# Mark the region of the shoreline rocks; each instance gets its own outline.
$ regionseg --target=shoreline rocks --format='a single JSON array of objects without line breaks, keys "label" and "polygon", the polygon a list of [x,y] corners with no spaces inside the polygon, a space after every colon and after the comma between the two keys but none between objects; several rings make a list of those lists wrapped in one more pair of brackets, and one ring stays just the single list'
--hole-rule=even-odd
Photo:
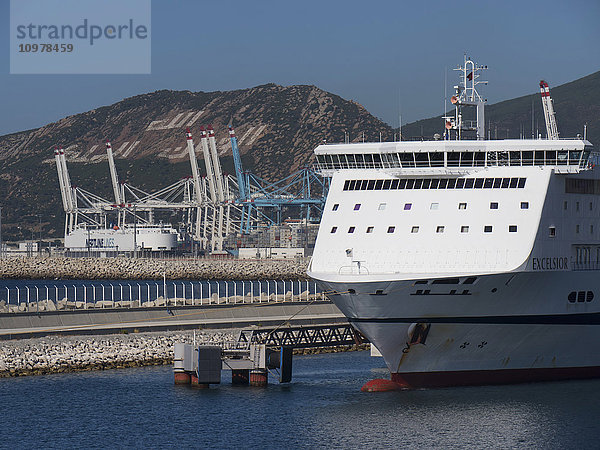
[{"label": "shoreline rocks", "polygon": [[212,259],[181,259],[169,260],[119,257],[105,258],[29,257],[16,256],[0,259],[0,279],[43,279],[128,280],[135,279],[158,280],[163,278],[163,274],[170,280],[256,280],[267,279],[304,280],[308,279],[306,272],[307,260],[242,260],[230,259],[226,260]]}]

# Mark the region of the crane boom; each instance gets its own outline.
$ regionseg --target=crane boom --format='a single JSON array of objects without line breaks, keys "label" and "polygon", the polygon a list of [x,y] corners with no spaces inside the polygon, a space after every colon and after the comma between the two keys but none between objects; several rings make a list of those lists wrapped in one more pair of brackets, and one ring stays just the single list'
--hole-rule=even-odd
[{"label": "crane boom", "polygon": [[236,136],[233,127],[229,125],[229,133],[231,141],[232,150],[235,168],[239,189],[239,196],[242,201],[246,200],[248,195],[246,189],[242,163]]},{"label": "crane boom", "polygon": [[541,80],[539,85],[540,87],[542,103],[545,119],[547,131],[547,138],[552,140],[559,139],[559,137],[552,100],[550,94],[549,87],[547,81]]},{"label": "crane boom", "polygon": [[63,206],[64,211],[67,212],[68,210],[68,204],[67,195],[64,183],[64,178],[62,172],[62,166],[59,149],[55,147],[55,151],[54,153],[58,176],[59,180],[59,184]]},{"label": "crane boom", "polygon": [[125,202],[121,199],[121,194],[119,186],[118,177],[116,170],[111,144],[108,139],[106,142],[106,147],[109,166],[113,189],[116,204],[120,205]]}]

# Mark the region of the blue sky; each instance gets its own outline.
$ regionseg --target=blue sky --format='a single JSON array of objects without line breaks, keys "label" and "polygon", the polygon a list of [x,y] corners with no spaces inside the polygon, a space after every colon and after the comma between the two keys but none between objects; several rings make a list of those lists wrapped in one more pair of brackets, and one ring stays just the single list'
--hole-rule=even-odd
[{"label": "blue sky", "polygon": [[118,101],[126,97],[162,89],[201,91],[240,89],[271,82],[284,85],[311,84],[362,104],[374,115],[396,127],[401,109],[403,123],[440,114],[443,108],[444,72],[448,68],[448,86],[456,79],[451,69],[460,63],[465,52],[478,62],[489,66],[486,76],[490,83],[481,93],[491,103],[535,92],[540,78],[546,79],[552,87],[600,70],[600,4],[599,0],[493,1],[341,1],[244,1],[212,2],[185,0],[152,0],[152,73],[148,75],[9,75],[9,0],[0,0],[0,15],[3,25],[0,65],[0,135],[37,127],[64,117]]}]

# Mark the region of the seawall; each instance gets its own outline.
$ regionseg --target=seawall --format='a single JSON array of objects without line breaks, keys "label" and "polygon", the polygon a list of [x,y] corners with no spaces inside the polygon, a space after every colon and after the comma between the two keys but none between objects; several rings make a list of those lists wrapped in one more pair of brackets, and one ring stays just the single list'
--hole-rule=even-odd
[{"label": "seawall", "polygon": [[111,258],[24,257],[10,257],[0,259],[0,279],[75,279],[98,280],[162,279],[163,275],[169,280],[253,280],[268,279],[303,280],[307,279],[306,272],[307,262],[303,260],[255,260],[181,259],[169,260],[119,257]]}]

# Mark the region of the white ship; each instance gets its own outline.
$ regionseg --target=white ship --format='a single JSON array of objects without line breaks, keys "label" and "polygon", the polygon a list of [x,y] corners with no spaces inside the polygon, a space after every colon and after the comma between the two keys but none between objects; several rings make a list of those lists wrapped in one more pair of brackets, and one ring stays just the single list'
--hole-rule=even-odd
[{"label": "white ship", "polygon": [[[403,386],[416,387],[503,383],[600,376],[600,181],[598,170],[591,162],[592,146],[586,139],[559,139],[547,83],[540,83],[548,133],[548,138],[484,140],[484,103],[477,91],[481,68],[466,58],[460,70],[461,82],[453,99],[457,114],[446,118],[446,135],[440,140],[321,145],[314,150],[321,173],[331,177],[331,185],[308,274],[315,279],[356,328],[380,351],[391,373],[391,380]],[[462,118],[467,106],[477,110],[473,125]],[[465,140],[469,131],[475,139]]]}]

